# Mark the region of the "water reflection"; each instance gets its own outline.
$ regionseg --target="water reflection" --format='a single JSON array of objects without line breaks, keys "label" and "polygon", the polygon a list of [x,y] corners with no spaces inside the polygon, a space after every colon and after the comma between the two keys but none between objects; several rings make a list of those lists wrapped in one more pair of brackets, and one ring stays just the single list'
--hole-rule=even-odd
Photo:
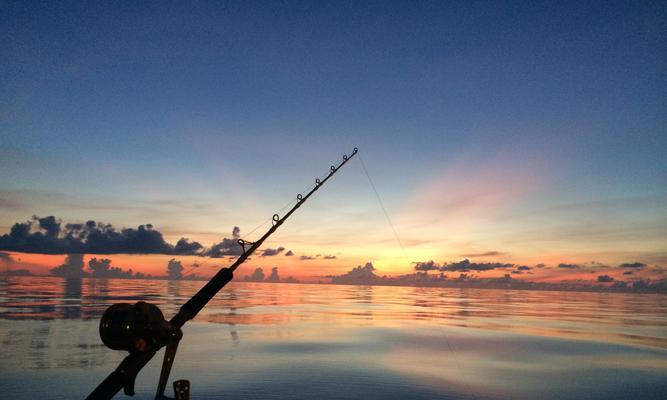
[{"label": "water reflection", "polygon": [[[214,298],[193,323],[187,325],[175,372],[192,379],[200,393],[215,399],[222,384],[224,397],[241,398],[275,397],[275,390],[282,390],[282,397],[357,398],[431,398],[435,397],[516,398],[544,397],[545,388],[553,389],[553,397],[632,397],[661,398],[667,390],[667,296],[657,295],[389,287],[232,283]],[[81,397],[118,363],[124,354],[104,349],[97,335],[98,318],[110,303],[144,300],[158,304],[168,318],[205,282],[92,279],[71,280],[37,277],[8,277],[0,282],[0,372],[6,377],[11,398],[21,398],[22,386],[33,382],[35,371],[43,371],[42,379],[73,379],[73,387],[59,398]],[[142,381],[148,399],[156,371],[150,370]],[[349,392],[334,390],[344,378]],[[294,396],[297,386],[303,395]]]},{"label": "water reflection", "polygon": [[81,318],[82,312],[81,302],[82,300],[82,278],[65,278],[63,301],[65,305],[64,313],[63,317],[66,319],[77,319]]},{"label": "water reflection", "polygon": [[[667,347],[667,296],[657,295],[565,292],[355,286],[289,285],[283,284],[232,283],[214,298],[198,317],[200,321],[225,324],[270,325],[295,323],[340,321],[342,317],[348,326],[366,326],[370,320],[374,326],[392,326],[407,321],[452,326],[502,330],[540,335],[572,337],[597,340],[602,336],[609,341]],[[70,279],[39,277],[6,277],[0,286],[0,320],[15,320],[98,319],[108,305],[118,302],[148,301],[159,305],[167,317],[171,316],[204,282],[101,279]]]}]

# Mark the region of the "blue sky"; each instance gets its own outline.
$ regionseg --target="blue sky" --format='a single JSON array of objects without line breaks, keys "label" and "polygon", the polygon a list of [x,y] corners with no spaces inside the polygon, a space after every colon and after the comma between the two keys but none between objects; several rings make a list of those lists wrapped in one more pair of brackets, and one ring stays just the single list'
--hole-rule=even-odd
[{"label": "blue sky", "polygon": [[[624,243],[623,255],[653,262],[664,260],[667,201],[667,137],[665,116],[666,10],[662,2],[462,2],[211,2],[159,4],[69,2],[7,2],[0,6],[0,160],[0,225],[4,230],[33,214],[58,216],[66,220],[96,219],[126,227],[151,222],[173,237],[183,234],[208,242],[239,224],[247,232],[354,147],[358,146],[405,241],[422,236],[435,241],[431,248],[415,248],[408,257],[454,257],[463,244],[450,243],[462,228],[452,223],[419,228],[426,220],[462,220],[473,246],[509,245],[515,258],[537,259],[541,253],[578,259],[588,253],[611,253]],[[288,241],[304,231],[314,238],[309,247],[320,245],[333,253],[338,247],[335,235],[356,237],[368,231],[392,238],[358,164],[338,178],[281,239]],[[494,212],[459,214],[446,207],[483,186],[505,193],[479,206]],[[531,231],[546,233],[552,242],[536,246]],[[467,223],[472,215],[489,215],[473,228]],[[367,258],[382,258],[380,249]]]}]

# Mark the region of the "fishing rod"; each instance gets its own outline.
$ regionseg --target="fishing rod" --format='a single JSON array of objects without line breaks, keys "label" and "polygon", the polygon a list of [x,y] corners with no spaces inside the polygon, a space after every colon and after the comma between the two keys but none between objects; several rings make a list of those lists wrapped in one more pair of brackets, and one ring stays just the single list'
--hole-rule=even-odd
[{"label": "fishing rod", "polygon": [[[239,238],[237,242],[244,251],[231,266],[219,270],[195,295],[182,305],[177,314],[167,321],[159,308],[155,305],[141,301],[134,304],[120,303],[110,306],[102,316],[99,329],[101,339],[106,346],[115,350],[124,350],[129,352],[116,369],[89,394],[87,400],[97,400],[112,399],[122,388],[127,396],[133,396],[136,376],[162,347],[166,347],[155,400],[167,399],[164,392],[179,343],[183,335],[181,328],[188,321],[194,318],[223,287],[233,279],[233,272],[271,236],[297,209],[358,152],[356,146],[350,155],[344,155],[338,166],[331,165],[329,174],[323,179],[316,179],[314,187],[304,196],[300,193],[296,196],[296,203],[282,218],[277,214],[273,215],[271,228],[259,239],[253,243]],[[190,381],[180,380],[173,383],[176,400],[189,400]]]}]

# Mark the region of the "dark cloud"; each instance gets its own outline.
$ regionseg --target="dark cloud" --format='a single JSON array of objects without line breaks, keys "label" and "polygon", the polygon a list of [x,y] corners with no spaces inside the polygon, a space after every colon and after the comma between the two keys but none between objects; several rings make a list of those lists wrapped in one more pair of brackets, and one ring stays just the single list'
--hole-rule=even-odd
[{"label": "dark cloud", "polygon": [[527,266],[517,266],[517,268],[516,269],[520,271],[528,271],[532,269],[531,267]]},{"label": "dark cloud", "polygon": [[273,282],[275,283],[280,282],[280,278],[278,273],[278,269],[277,267],[273,267],[271,271],[271,272],[270,276],[266,278],[266,282]]},{"label": "dark cloud", "polygon": [[415,265],[414,269],[417,271],[429,271],[440,270],[441,266],[432,260],[425,262],[417,262]]},{"label": "dark cloud", "polygon": [[558,268],[565,269],[580,269],[581,267],[580,265],[576,264],[568,264],[560,263],[562,264],[558,264]]},{"label": "dark cloud", "polygon": [[608,282],[613,282],[615,279],[612,277],[608,275],[601,275],[597,277],[597,282],[607,283]]},{"label": "dark cloud", "polygon": [[334,255],[326,255],[322,258],[327,259],[336,259],[336,256]]},{"label": "dark cloud", "polygon": [[88,265],[89,269],[94,277],[101,277],[105,276],[107,271],[111,268],[111,259],[101,259],[93,258],[89,260]]},{"label": "dark cloud", "polygon": [[0,252],[0,261],[8,263],[12,262],[13,260],[10,254],[2,252]]},{"label": "dark cloud", "polygon": [[272,248],[268,248],[264,250],[263,251],[261,256],[264,257],[271,256],[275,256],[283,252],[286,249],[283,247],[279,247],[274,249]]},{"label": "dark cloud", "polygon": [[174,253],[182,255],[195,255],[199,253],[203,248],[201,244],[197,242],[191,242],[186,238],[181,238],[176,244],[174,248]]},{"label": "dark cloud", "polygon": [[460,256],[463,257],[470,258],[481,257],[490,257],[506,255],[506,253],[497,251],[489,251],[487,252],[478,253],[464,254]]},{"label": "dark cloud", "polygon": [[202,255],[208,256],[213,258],[217,258],[229,256],[240,256],[243,252],[243,248],[238,244],[236,240],[225,238],[220,242],[215,244],[205,251]]},{"label": "dark cloud", "polygon": [[244,281],[253,282],[260,282],[264,281],[265,276],[262,268],[256,268],[252,275],[244,277]]},{"label": "dark cloud", "polygon": [[100,278],[131,278],[133,274],[132,270],[125,271],[119,267],[111,267],[111,260],[107,259],[101,259],[93,258],[88,261],[88,267],[93,277]]},{"label": "dark cloud", "polygon": [[118,253],[137,254],[194,254],[202,249],[201,243],[189,242],[184,238],[179,241],[176,246],[167,243],[160,232],[155,230],[151,224],[140,225],[136,228],[125,228],[118,231],[111,225],[90,220],[85,223],[71,223],[65,224],[64,228],[59,220],[52,216],[41,218],[34,216],[31,220],[13,225],[9,233],[0,236],[0,250],[15,251],[29,253],[52,254],[114,254]]},{"label": "dark cloud", "polygon": [[440,265],[432,260],[425,262],[416,262],[414,269],[417,271],[454,271],[458,272],[481,271],[485,271],[499,269],[505,269],[514,268],[515,264],[499,263],[480,263],[472,262],[467,259],[458,262],[446,263]]},{"label": "dark cloud", "polygon": [[312,260],[316,258],[316,257],[304,255],[302,255],[301,257],[300,255],[300,260]]},{"label": "dark cloud", "polygon": [[83,260],[84,254],[71,254],[66,256],[64,263],[57,267],[51,269],[51,273],[56,276],[64,277],[69,278],[80,278],[88,275],[88,273],[83,270],[84,264]]},{"label": "dark cloud", "polygon": [[471,262],[467,259],[459,262],[445,264],[439,269],[442,271],[458,271],[462,272],[475,271],[485,271],[489,270],[500,269],[513,268],[515,264],[497,263],[479,263]]},{"label": "dark cloud", "polygon": [[367,262],[364,266],[359,265],[343,275],[333,276],[328,276],[331,278],[331,282],[337,284],[372,284],[378,282],[383,279],[374,273],[375,269],[371,262]]},{"label": "dark cloud", "polygon": [[636,262],[632,263],[624,263],[619,265],[620,268],[633,269],[637,270],[639,269],[643,269],[648,266],[647,265],[642,263]]},{"label": "dark cloud", "polygon": [[280,279],[279,271],[278,267],[271,268],[271,272],[269,276],[266,277],[262,267],[257,267],[251,275],[247,275],[242,279],[246,282],[264,282],[277,283],[281,282],[292,283],[297,283],[300,282],[291,276],[284,279]]},{"label": "dark cloud", "polygon": [[240,256],[243,252],[243,247],[237,242],[240,237],[240,227],[235,226],[232,231],[232,239],[225,238],[220,242],[215,244],[205,251],[204,251],[203,255],[208,256],[214,258],[218,258],[228,256]]},{"label": "dark cloud", "polygon": [[168,261],[167,268],[167,275],[169,279],[174,280],[178,280],[182,278],[182,273],[184,269],[181,262],[173,258]]},{"label": "dark cloud", "polygon": [[631,275],[635,272],[631,270],[627,270],[629,271],[624,271],[623,274],[626,275]]},{"label": "dark cloud", "polygon": [[294,252],[292,250],[288,250],[285,254],[285,256],[294,256]]},{"label": "dark cloud", "polygon": [[40,218],[36,216],[33,216],[33,219],[37,220],[40,228],[45,231],[45,234],[49,237],[53,237],[53,238],[57,237],[60,232],[60,220],[56,220],[55,216],[49,216],[44,218]]}]

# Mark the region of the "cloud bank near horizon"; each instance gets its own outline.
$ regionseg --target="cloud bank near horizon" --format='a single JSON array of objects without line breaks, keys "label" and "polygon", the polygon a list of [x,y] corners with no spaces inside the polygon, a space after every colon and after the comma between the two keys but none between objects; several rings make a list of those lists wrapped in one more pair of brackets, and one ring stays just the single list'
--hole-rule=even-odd
[{"label": "cloud bank near horizon", "polygon": [[[232,238],[225,238],[208,248],[196,241],[183,237],[174,244],[168,243],[160,232],[150,224],[140,225],[136,228],[124,228],[117,230],[113,225],[89,220],[84,223],[64,223],[54,216],[40,217],[36,215],[24,222],[17,222],[11,227],[10,232],[0,236],[0,251],[10,251],[26,253],[58,255],[73,254],[151,254],[204,256],[214,258],[237,256],[243,254],[243,249],[237,242],[240,237],[240,228],[235,226],[232,231]],[[278,247],[277,253],[283,252],[284,247]],[[266,255],[274,255],[269,250]]]}]

